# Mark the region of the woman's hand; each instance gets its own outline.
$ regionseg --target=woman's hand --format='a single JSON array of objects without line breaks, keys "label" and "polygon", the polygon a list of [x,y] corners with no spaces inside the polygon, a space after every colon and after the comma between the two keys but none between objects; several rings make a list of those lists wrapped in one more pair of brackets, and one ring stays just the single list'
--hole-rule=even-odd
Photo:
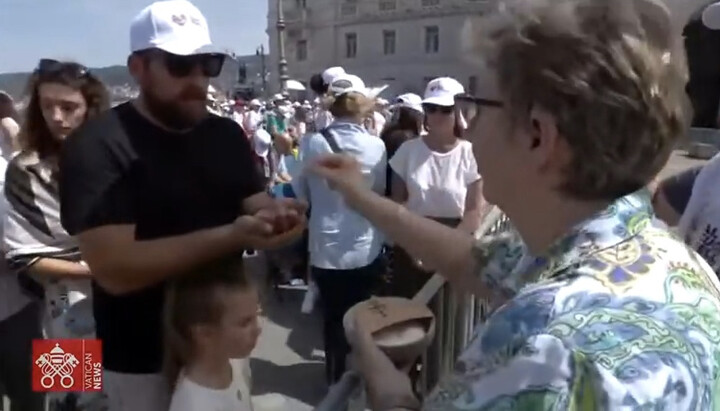
[{"label": "woman's hand", "polygon": [[329,154],[318,157],[310,166],[309,170],[321,177],[325,178],[333,189],[338,191],[345,195],[357,189],[367,189],[365,180],[363,178],[359,164],[356,159],[350,156],[342,154]]},{"label": "woman's hand", "polygon": [[378,348],[369,332],[361,326],[360,321],[355,321],[353,328],[349,333],[349,341],[352,346],[351,361],[358,372],[362,375],[365,382],[368,399],[372,410],[391,410],[396,408],[411,409],[420,409],[420,404],[413,392],[407,370],[399,370],[387,356]]}]

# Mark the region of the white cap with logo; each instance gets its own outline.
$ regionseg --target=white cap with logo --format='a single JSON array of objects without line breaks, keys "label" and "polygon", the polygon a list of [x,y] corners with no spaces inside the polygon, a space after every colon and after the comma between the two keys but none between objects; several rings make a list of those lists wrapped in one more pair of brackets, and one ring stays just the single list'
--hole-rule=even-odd
[{"label": "white cap with logo", "polygon": [[145,8],[133,19],[130,30],[130,47],[132,52],[155,48],[160,49],[169,53],[183,56],[190,55],[220,52],[212,47],[207,21],[199,9],[187,0],[164,0],[155,2]]},{"label": "white cap with logo", "polygon": [[419,95],[412,93],[408,93],[397,96],[394,102],[394,107],[405,107],[419,112],[420,113],[424,112],[422,105],[422,99]]},{"label": "white cap with logo", "polygon": [[455,106],[455,96],[465,92],[464,87],[455,79],[448,77],[440,77],[430,81],[427,85],[422,103],[425,104],[432,104],[442,106]]}]

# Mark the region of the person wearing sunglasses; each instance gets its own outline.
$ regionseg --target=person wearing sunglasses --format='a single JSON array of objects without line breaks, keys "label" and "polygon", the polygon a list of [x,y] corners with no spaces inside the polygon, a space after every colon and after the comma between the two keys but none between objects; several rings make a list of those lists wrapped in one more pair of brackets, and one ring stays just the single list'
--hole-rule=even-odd
[{"label": "person wearing sunglasses", "polygon": [[[4,217],[4,248],[8,265],[20,281],[25,293],[41,303],[43,335],[47,338],[92,338],[95,332],[92,311],[91,272],[83,262],[76,239],[65,231],[60,224],[61,204],[58,186],[59,176],[63,171],[58,164],[58,157],[67,136],[86,122],[109,108],[109,96],[104,84],[79,63],[42,59],[30,77],[27,88],[29,100],[18,141],[21,149],[8,165],[4,190],[8,205],[7,213]],[[104,400],[100,394],[53,393],[49,399],[51,409],[75,404],[80,406],[99,405]],[[27,320],[26,324],[14,330],[20,334],[28,330],[37,322]],[[17,356],[18,360],[31,361],[29,352],[24,356]]]},{"label": "person wearing sunglasses", "polygon": [[[468,232],[474,232],[479,226],[483,207],[482,192],[482,181],[478,173],[470,142],[462,138],[464,130],[461,118],[455,107],[455,96],[464,93],[464,87],[456,80],[446,76],[430,81],[427,85],[422,104],[426,134],[406,141],[400,146],[389,161],[392,172],[391,198],[407,207],[410,211],[435,220],[452,227],[460,227]],[[433,274],[423,268],[417,257],[409,255],[405,250],[396,247],[394,251],[392,288],[394,294],[412,298]]]},{"label": "person wearing sunglasses", "polygon": [[[265,191],[262,179],[255,167],[252,148],[241,127],[231,119],[209,114],[205,103],[210,79],[220,74],[226,56],[212,46],[207,21],[198,8],[186,0],[156,1],[143,9],[131,23],[128,69],[141,90],[138,97],[92,119],[66,140],[60,161],[63,170],[60,183],[62,224],[69,233],[77,236],[83,256],[93,273],[94,310],[98,338],[103,342],[104,388],[109,398],[110,411],[155,411],[168,409],[171,383],[163,376],[162,310],[166,286],[176,277],[204,263],[251,249],[264,249],[267,236],[285,231],[299,224],[305,208],[293,199],[273,200]],[[210,381],[194,381],[203,386],[213,386]]]}]

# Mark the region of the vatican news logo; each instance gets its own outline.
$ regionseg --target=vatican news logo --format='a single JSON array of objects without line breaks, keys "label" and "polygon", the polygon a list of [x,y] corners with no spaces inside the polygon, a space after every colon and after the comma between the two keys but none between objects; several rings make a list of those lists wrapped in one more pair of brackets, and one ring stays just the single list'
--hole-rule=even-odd
[{"label": "vatican news logo", "polygon": [[102,346],[100,340],[80,339],[60,339],[58,340],[33,340],[33,359],[32,380],[33,390],[39,392],[97,392],[102,391]]}]

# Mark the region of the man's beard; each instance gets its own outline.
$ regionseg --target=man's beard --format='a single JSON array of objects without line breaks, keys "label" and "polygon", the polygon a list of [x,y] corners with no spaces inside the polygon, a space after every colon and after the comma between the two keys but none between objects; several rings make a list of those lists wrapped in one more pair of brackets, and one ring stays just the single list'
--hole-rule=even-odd
[{"label": "man's beard", "polygon": [[204,90],[196,88],[185,88],[174,101],[164,101],[156,97],[150,89],[141,90],[145,106],[149,113],[159,122],[166,127],[172,130],[186,130],[192,128],[200,123],[209,115],[205,103],[208,93]]}]

